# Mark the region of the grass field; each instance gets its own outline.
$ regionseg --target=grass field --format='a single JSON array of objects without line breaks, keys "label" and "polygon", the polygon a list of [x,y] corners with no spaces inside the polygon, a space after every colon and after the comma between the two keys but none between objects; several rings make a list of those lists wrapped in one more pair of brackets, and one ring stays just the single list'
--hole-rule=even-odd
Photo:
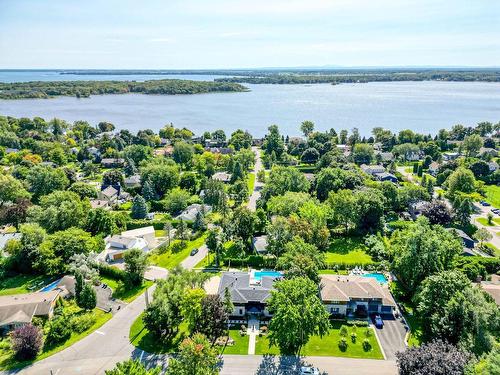
[{"label": "grass field", "polygon": [[485,195],[486,201],[496,208],[500,208],[500,186],[490,185],[486,185],[485,187],[484,185]]},{"label": "grass field", "polygon": [[118,281],[104,276],[99,278],[103,283],[107,284],[113,291],[113,298],[121,300],[128,303],[132,301],[144,292],[148,288],[154,283],[148,280],[144,280],[142,285],[140,286],[129,289],[125,288],[124,284],[120,281]]},{"label": "grass field", "polygon": [[332,264],[361,265],[366,265],[374,263],[371,256],[366,253],[366,247],[361,238],[343,238],[339,239],[334,239],[331,243],[326,253],[326,263],[330,265]]},{"label": "grass field", "polygon": [[421,323],[419,319],[413,315],[407,314],[404,315],[404,316],[407,322],[410,327],[410,334],[408,340],[408,345],[411,346],[420,346],[420,345],[422,341],[422,330]]},{"label": "grass field", "polygon": [[10,295],[26,293],[33,292],[40,289],[55,279],[55,278],[50,276],[30,275],[26,275],[21,274],[11,277],[6,277],[4,280],[0,281],[0,296],[6,295]]},{"label": "grass field", "polygon": [[249,196],[250,195],[253,193],[255,182],[255,174],[253,173],[249,173],[247,183],[248,188],[249,192]]},{"label": "grass field", "polygon": [[493,218],[492,223],[493,224],[489,224],[488,221],[488,219],[486,218],[480,217],[482,218],[477,218],[477,221],[481,224],[485,226],[488,226],[493,227],[499,225],[500,225],[500,218]]},{"label": "grass field", "polygon": [[[177,252],[171,252],[172,245],[168,250],[161,254],[157,253],[151,254],[150,259],[151,264],[159,266],[167,269],[171,269],[175,267],[181,263],[184,259],[188,257],[190,253],[194,248],[199,248],[205,243],[206,235],[205,233],[204,235],[192,241],[187,241],[187,246],[183,249]],[[174,244],[179,241],[176,240],[171,243]]]},{"label": "grass field", "polygon": [[[347,344],[347,348],[343,350],[339,348],[340,332],[340,325],[337,324],[330,330],[329,334],[323,337],[315,336],[311,337],[309,341],[301,351],[301,355],[314,356],[331,356],[357,358],[384,359],[372,328],[368,328],[371,334],[368,338],[371,345],[371,350],[365,351],[362,345],[363,341],[366,337],[365,332],[367,328],[358,327],[355,331],[357,335],[356,341],[353,343],[351,339],[352,327],[348,327],[348,335],[346,336]],[[256,354],[280,354],[278,347],[273,347],[269,348],[269,342],[266,336],[257,337],[256,346]]]},{"label": "grass field", "polygon": [[87,330],[81,333],[73,332],[68,340],[54,347],[47,348],[43,348],[42,352],[32,361],[27,361],[21,362],[14,359],[12,350],[10,349],[10,345],[7,338],[0,341],[0,370],[22,367],[26,366],[32,363],[43,359],[63,350],[84,338],[99,328],[111,318],[112,314],[103,312],[102,310],[94,309],[93,313],[96,318],[96,322]]},{"label": "grass field", "polygon": [[234,340],[234,345],[230,346],[226,346],[225,348],[221,348],[221,354],[237,354],[244,355],[248,354],[249,339],[248,335],[241,336],[238,330],[232,328],[229,332],[229,336]]}]

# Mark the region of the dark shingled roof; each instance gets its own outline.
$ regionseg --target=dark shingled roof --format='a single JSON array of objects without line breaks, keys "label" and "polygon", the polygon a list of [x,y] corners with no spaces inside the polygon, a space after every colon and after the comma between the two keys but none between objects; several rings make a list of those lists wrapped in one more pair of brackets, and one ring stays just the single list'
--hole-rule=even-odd
[{"label": "dark shingled roof", "polygon": [[264,303],[269,298],[275,279],[274,277],[266,276],[262,277],[260,285],[250,284],[250,274],[243,272],[227,272],[222,274],[221,280],[219,286],[218,293],[222,298],[224,295],[226,287],[229,289],[233,303],[240,303],[257,302]]}]

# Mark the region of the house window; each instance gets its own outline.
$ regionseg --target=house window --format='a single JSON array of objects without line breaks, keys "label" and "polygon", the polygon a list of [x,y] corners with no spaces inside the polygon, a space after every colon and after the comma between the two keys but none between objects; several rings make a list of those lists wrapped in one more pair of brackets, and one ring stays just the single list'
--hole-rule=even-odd
[{"label": "house window", "polygon": [[243,310],[241,309],[239,309],[239,315],[243,315]]},{"label": "house window", "polygon": [[330,313],[335,314],[339,313],[339,308],[332,308],[334,307],[330,308]]}]

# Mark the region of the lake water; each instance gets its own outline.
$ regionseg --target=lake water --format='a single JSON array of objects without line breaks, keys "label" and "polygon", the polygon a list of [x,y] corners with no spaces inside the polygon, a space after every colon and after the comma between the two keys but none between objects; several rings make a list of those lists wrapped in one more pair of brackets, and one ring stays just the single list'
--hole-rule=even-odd
[{"label": "lake water", "polygon": [[[164,125],[171,122],[178,127],[187,127],[197,134],[222,128],[228,133],[238,128],[245,129],[255,136],[263,136],[269,124],[278,124],[284,134],[298,135],[300,123],[305,120],[314,120],[317,130],[359,128],[361,135],[370,135],[372,127],[379,126],[395,131],[410,129],[423,133],[435,134],[440,128],[449,128],[456,124],[473,125],[481,121],[500,121],[500,83],[458,82],[382,82],[377,83],[332,85],[328,84],[306,85],[247,85],[250,92],[168,96],[133,94],[94,96],[88,98],[60,97],[53,99],[0,100],[0,114],[18,117],[29,117],[40,116],[47,119],[57,117],[69,121],[86,120],[93,124],[103,121],[111,121],[119,129],[128,129],[133,132],[148,128],[157,131]],[[8,75],[13,73],[0,72],[0,82],[7,74],[11,81],[19,80],[64,79],[100,79],[137,80],[167,78],[213,79],[213,76],[192,75],[184,76],[96,76],[60,75],[53,72],[40,72],[19,73],[16,78]]]}]

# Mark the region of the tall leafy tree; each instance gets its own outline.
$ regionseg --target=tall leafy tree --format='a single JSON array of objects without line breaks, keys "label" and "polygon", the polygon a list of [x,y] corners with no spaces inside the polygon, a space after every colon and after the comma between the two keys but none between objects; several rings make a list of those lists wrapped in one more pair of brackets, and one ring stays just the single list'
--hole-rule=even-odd
[{"label": "tall leafy tree", "polygon": [[308,278],[299,277],[280,281],[275,284],[276,290],[272,291],[271,297],[268,301],[268,309],[273,314],[273,318],[270,323],[269,328],[269,338],[270,344],[278,346],[282,354],[299,354],[302,348],[309,340],[311,336],[316,335],[322,336],[327,334],[330,327],[329,322],[329,317],[318,295],[317,285]]},{"label": "tall leafy tree", "polygon": [[319,252],[315,246],[307,243],[300,237],[295,237],[292,241],[286,244],[284,252],[278,259],[276,268],[285,270],[287,278],[300,277],[306,277],[317,283],[319,282],[319,278],[318,274],[320,269],[323,268],[325,258],[324,253]]},{"label": "tall leafy tree", "polygon": [[30,360],[35,358],[42,348],[43,344],[43,333],[40,328],[29,323],[13,330],[10,334],[12,349],[16,358],[20,360]]},{"label": "tall leafy tree", "polygon": [[178,355],[170,359],[166,374],[169,375],[219,375],[219,370],[217,366],[218,362],[218,356],[216,350],[202,334],[196,334],[189,338],[185,339],[180,346]]},{"label": "tall leafy tree", "polygon": [[147,256],[142,250],[136,249],[132,249],[124,253],[125,266],[126,278],[127,283],[131,286],[137,286],[142,284],[143,278],[148,265]]},{"label": "tall leafy tree", "polygon": [[132,206],[131,213],[132,218],[137,219],[144,219],[148,213],[148,208],[145,200],[142,196],[138,195],[134,197]]},{"label": "tall leafy tree", "polygon": [[314,123],[311,121],[303,121],[301,124],[300,128],[306,138],[307,137],[314,131]]},{"label": "tall leafy tree", "polygon": [[216,339],[224,335],[226,331],[228,315],[223,301],[217,293],[216,295],[206,295],[201,302],[201,314],[199,315],[195,325],[195,331],[204,334],[211,343],[214,343]]},{"label": "tall leafy tree", "polygon": [[158,367],[148,368],[137,359],[130,359],[125,361],[117,363],[114,369],[109,370],[105,370],[105,375],[161,375],[161,368]]}]

